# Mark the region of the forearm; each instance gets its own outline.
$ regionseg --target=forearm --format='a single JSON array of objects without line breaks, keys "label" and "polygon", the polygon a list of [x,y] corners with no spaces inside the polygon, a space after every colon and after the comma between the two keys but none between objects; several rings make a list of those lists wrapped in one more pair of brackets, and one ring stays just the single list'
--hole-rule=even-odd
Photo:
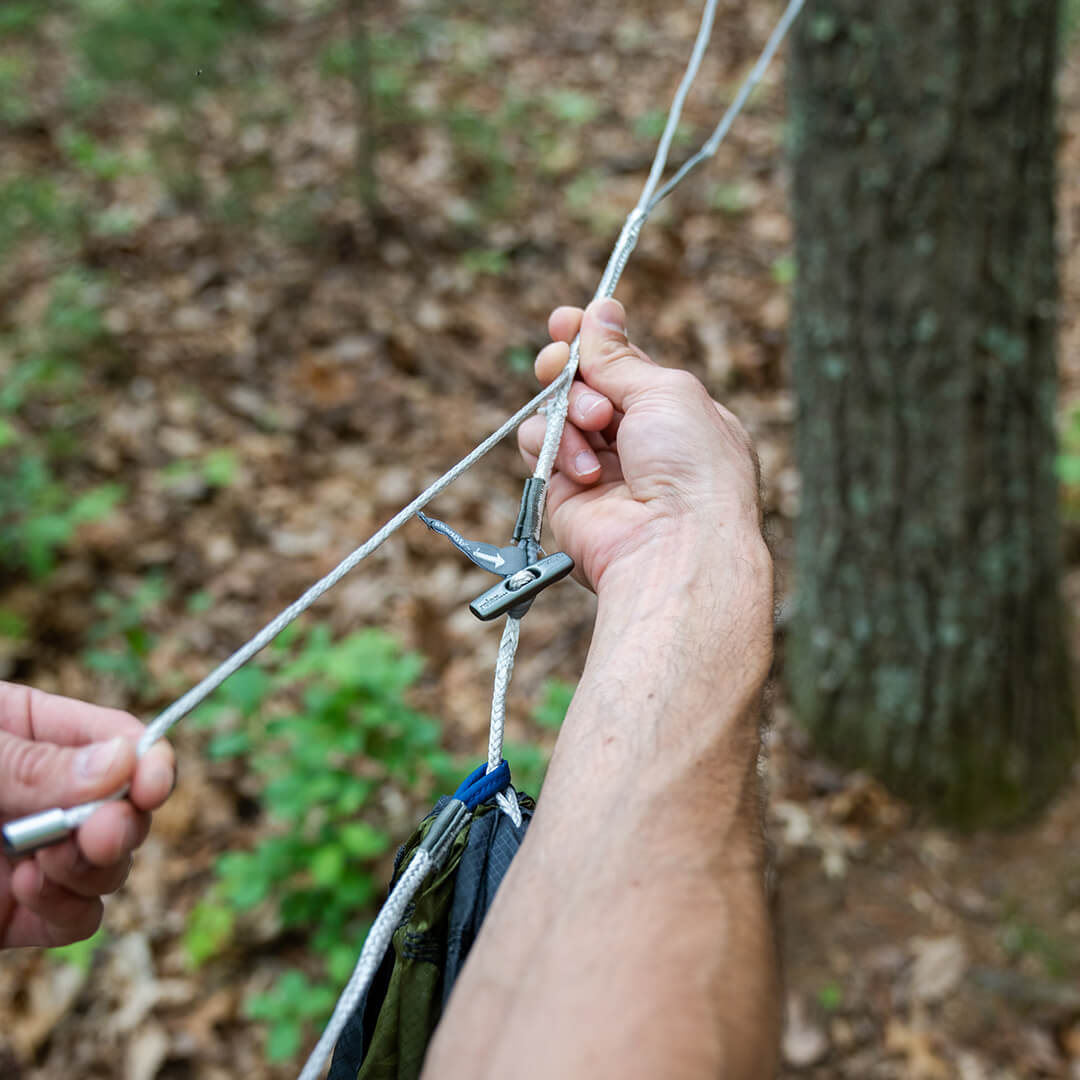
[{"label": "forearm", "polygon": [[513,1073],[530,1077],[758,1077],[772,1075],[776,1017],[775,961],[764,896],[757,763],[760,689],[767,670],[772,611],[767,566],[752,550],[747,562],[717,582],[690,553],[665,562],[661,579],[605,582],[588,663],[566,721],[529,836],[501,888],[432,1045],[424,1076],[439,1080]]}]

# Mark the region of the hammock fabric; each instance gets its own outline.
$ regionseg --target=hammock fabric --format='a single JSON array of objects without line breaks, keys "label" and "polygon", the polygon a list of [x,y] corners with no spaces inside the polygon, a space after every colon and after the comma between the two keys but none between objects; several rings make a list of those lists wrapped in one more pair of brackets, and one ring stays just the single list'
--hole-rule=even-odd
[{"label": "hammock fabric", "polygon": [[[444,866],[428,878],[407,909],[369,989],[345,1027],[335,1049],[328,1080],[415,1080],[420,1074],[427,1046],[492,900],[525,835],[535,807],[533,798],[517,793],[523,824],[517,828],[507,814],[499,812],[493,797],[475,810],[471,822],[455,839]],[[397,853],[391,889],[398,879],[409,856],[425,836],[449,797],[443,797]]]}]

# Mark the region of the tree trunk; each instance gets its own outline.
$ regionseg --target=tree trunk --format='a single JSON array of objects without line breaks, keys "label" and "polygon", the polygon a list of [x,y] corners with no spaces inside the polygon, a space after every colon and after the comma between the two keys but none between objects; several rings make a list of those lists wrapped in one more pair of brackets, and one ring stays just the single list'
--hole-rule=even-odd
[{"label": "tree trunk", "polygon": [[789,70],[797,265],[793,326],[793,377],[799,405],[797,448],[804,493],[796,540],[797,600],[787,647],[788,682],[796,710],[825,752],[847,764],[865,767],[894,790],[946,821],[965,826],[1011,823],[1042,807],[1068,777],[1077,742],[1059,583],[1058,489],[1054,471],[1056,273],[1054,239],[1054,87],[1059,25],[1057,0],[811,0],[796,27]]}]

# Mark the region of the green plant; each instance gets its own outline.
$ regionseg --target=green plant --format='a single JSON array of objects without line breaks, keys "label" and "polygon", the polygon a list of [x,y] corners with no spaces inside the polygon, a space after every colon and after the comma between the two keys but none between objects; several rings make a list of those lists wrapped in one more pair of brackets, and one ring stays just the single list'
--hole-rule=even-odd
[{"label": "green plant", "polygon": [[36,20],[43,12],[44,5],[37,0],[6,0],[5,4],[0,9],[0,38],[26,31],[34,24]]},{"label": "green plant", "polygon": [[[639,116],[634,122],[633,131],[635,138],[644,141],[653,141],[658,140],[665,128],[668,116],[666,109],[657,107],[649,110]],[[673,140],[673,145],[686,144],[692,139],[692,131],[689,126],[681,122],[677,125]]]},{"label": "green plant", "polygon": [[462,265],[471,273],[478,276],[483,275],[500,276],[508,269],[510,262],[509,257],[502,251],[491,249],[473,249],[464,253],[461,257]]},{"label": "green plant", "polygon": [[48,955],[51,960],[58,963],[74,967],[85,973],[89,972],[95,957],[108,940],[107,932],[103,925],[89,938],[64,946],[48,949]]},{"label": "green plant", "polygon": [[[190,963],[201,966],[230,947],[253,909],[270,907],[284,929],[303,935],[313,956],[304,973],[289,970],[247,1004],[248,1015],[267,1025],[267,1056],[276,1061],[294,1055],[309,1023],[323,1024],[353,967],[381,889],[386,860],[393,845],[384,794],[390,789],[427,803],[436,792],[452,792],[471,767],[441,750],[438,723],[407,705],[406,694],[421,672],[422,658],[404,651],[385,633],[363,629],[334,642],[325,626],[306,634],[291,628],[278,639],[261,665],[250,665],[229,678],[197,715],[199,725],[213,729],[208,752],[215,761],[244,755],[260,781],[269,827],[250,851],[225,853],[217,861],[214,884],[191,912],[184,938]],[[506,747],[516,787],[537,793],[548,761],[547,750],[528,745]],[[571,684],[553,680],[546,684],[533,719],[546,728],[559,727],[573,691]]]},{"label": "green plant", "polygon": [[157,639],[146,627],[147,615],[161,605],[168,593],[168,585],[162,574],[156,573],[148,576],[128,595],[100,592],[94,598],[97,617],[88,633],[88,646],[82,657],[88,667],[117,679],[136,695],[150,690],[151,680],[146,669],[146,660]]},{"label": "green plant", "polygon": [[64,483],[55,478],[46,459],[36,454],[28,453],[16,457],[9,467],[4,467],[0,458],[0,565],[14,571],[25,569],[34,579],[41,579],[53,569],[59,549],[68,543],[80,525],[106,516],[124,496],[123,488],[115,484],[100,485],[74,497]]},{"label": "green plant", "polygon": [[212,489],[221,489],[230,487],[236,479],[240,468],[240,462],[235,452],[227,447],[210,451],[199,458],[177,460],[162,468],[158,474],[162,483],[166,488],[185,487],[195,484]]},{"label": "green plant", "polygon": [[1071,45],[1080,28],[1080,0],[1064,0],[1061,10],[1062,30],[1061,28],[1062,39],[1066,46]]},{"label": "green plant", "polygon": [[1048,976],[1055,979],[1064,979],[1069,976],[1077,961],[1077,952],[1075,944],[1063,936],[1045,930],[1029,921],[1018,911],[1006,920],[1000,931],[999,940],[1003,949],[1010,957],[1017,958],[1027,955],[1038,959]]},{"label": "green plant", "polygon": [[6,181],[0,181],[0,250],[9,250],[28,236],[37,235],[47,237],[51,242],[66,245],[76,235],[81,218],[80,207],[71,198],[63,194],[51,179],[33,176],[19,176]]},{"label": "green plant", "polygon": [[773,262],[771,268],[771,275],[774,282],[782,286],[789,286],[794,283],[796,275],[796,263],[794,257],[789,254],[778,256]]},{"label": "green plant", "polygon": [[[429,796],[435,786],[453,790],[463,772],[440,747],[438,723],[408,706],[404,696],[423,666],[419,656],[402,652],[390,637],[376,631],[359,631],[335,643],[321,626],[300,640],[286,634],[263,666],[249,666],[229,679],[200,714],[200,722],[215,727],[208,752],[217,760],[245,754],[262,785],[262,799],[272,826],[251,851],[226,853],[217,862],[215,886],[193,912],[185,939],[191,963],[202,964],[228,946],[249,910],[269,904],[284,928],[306,934],[322,977],[300,995],[309,1005],[296,1009],[298,973],[284,975],[249,1005],[251,1016],[272,1023],[267,1052],[275,1061],[293,1054],[307,1021],[324,1021],[356,958],[381,881],[374,872],[392,847],[381,794],[389,787]],[[299,707],[282,710],[282,698]]]},{"label": "green plant", "polygon": [[601,105],[596,100],[581,92],[567,89],[553,90],[545,99],[546,107],[556,121],[576,127],[582,127],[594,121],[601,112]]},{"label": "green plant", "polygon": [[1056,469],[1061,487],[1062,509],[1066,519],[1073,522],[1080,520],[1080,407],[1076,407],[1070,413],[1059,434],[1059,450],[1056,462]]},{"label": "green plant", "polygon": [[[124,495],[121,485],[102,483],[77,493],[57,471],[76,455],[78,429],[87,416],[78,392],[82,384],[81,364],[85,355],[106,341],[100,311],[103,301],[103,283],[85,272],[71,271],[56,276],[43,318],[11,340],[12,363],[0,388],[0,567],[41,578],[51,570],[58,553],[81,524],[107,515]],[[42,416],[27,418],[32,404]]]},{"label": "green plant", "polygon": [[87,72],[102,81],[135,83],[163,98],[184,99],[202,82],[213,81],[218,55],[237,32],[261,25],[270,17],[261,4],[245,0],[156,0],[152,3],[120,3],[96,1],[84,4],[84,15],[80,22],[79,46]]},{"label": "green plant", "polygon": [[543,686],[541,702],[533,711],[533,719],[540,726],[556,731],[561,727],[576,689],[575,684],[557,679],[548,679]]}]

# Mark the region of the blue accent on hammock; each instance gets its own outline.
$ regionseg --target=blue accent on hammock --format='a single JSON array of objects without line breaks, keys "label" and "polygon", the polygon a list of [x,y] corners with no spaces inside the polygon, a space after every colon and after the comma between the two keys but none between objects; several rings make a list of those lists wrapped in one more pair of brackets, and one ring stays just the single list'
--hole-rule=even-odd
[{"label": "blue accent on hammock", "polygon": [[511,779],[509,765],[504,759],[491,773],[486,773],[486,763],[481,765],[471,773],[455,792],[453,798],[464,803],[469,810],[474,809],[489,798],[509,786]]}]

